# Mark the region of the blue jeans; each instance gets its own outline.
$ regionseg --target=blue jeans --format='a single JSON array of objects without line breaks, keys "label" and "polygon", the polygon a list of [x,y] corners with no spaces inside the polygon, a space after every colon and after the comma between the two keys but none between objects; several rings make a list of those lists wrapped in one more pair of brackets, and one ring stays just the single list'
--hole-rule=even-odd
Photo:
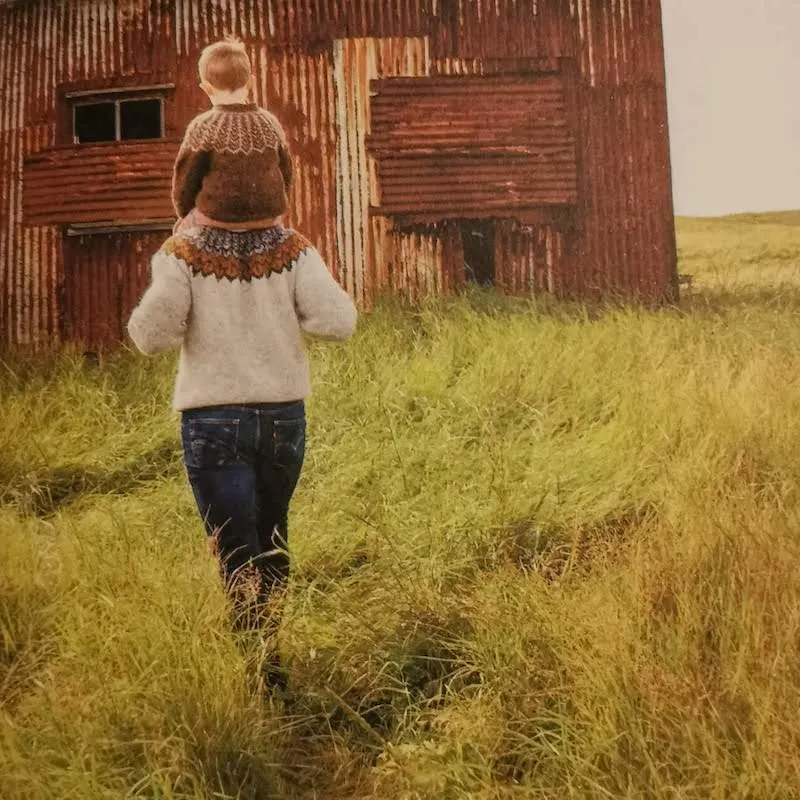
[{"label": "blue jeans", "polygon": [[263,608],[275,590],[284,588],[289,577],[288,530],[289,504],[299,479],[305,452],[305,409],[303,400],[285,404],[256,404],[193,409],[182,412],[181,428],[185,466],[197,506],[209,536],[214,537],[222,578],[234,604],[239,626],[253,627],[253,608]]}]

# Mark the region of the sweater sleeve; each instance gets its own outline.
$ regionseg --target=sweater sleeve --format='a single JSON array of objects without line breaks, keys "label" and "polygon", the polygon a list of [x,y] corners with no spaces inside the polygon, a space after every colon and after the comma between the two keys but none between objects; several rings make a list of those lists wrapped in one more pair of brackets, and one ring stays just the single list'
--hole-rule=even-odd
[{"label": "sweater sleeve", "polygon": [[335,280],[317,250],[309,246],[298,262],[295,283],[295,308],[301,328],[307,335],[324,339],[337,340],[347,340],[354,332],[357,320],[357,310],[353,301]]},{"label": "sweater sleeve", "polygon": [[193,121],[188,128],[174,165],[172,185],[172,201],[178,217],[183,218],[194,208],[196,198],[202,187],[203,180],[210,168],[210,153],[205,151],[198,151],[191,149],[188,145],[188,141],[197,123]]},{"label": "sweater sleeve", "polygon": [[288,146],[288,140],[284,129],[279,119],[271,112],[261,108],[261,113],[268,121],[274,131],[278,141],[277,147],[279,166],[284,182],[286,192],[288,196],[291,189],[293,180],[293,167],[291,157],[291,153]]},{"label": "sweater sleeve", "polygon": [[136,346],[143,354],[150,355],[178,346],[182,342],[191,305],[191,288],[188,268],[177,258],[160,251],[153,257],[151,266],[152,276],[151,282],[131,316],[127,326],[128,333]]}]

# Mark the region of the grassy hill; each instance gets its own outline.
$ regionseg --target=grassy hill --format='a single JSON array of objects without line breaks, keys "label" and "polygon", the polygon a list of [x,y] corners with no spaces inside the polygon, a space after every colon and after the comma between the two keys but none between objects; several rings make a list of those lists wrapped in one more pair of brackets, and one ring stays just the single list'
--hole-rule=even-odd
[{"label": "grassy hill", "polygon": [[800,225],[800,210],[788,210],[777,212],[741,213],[727,215],[715,218],[711,218],[712,221],[719,223],[745,224],[758,225],[781,225],[796,226]]},{"label": "grassy hill", "polygon": [[227,630],[224,599],[181,466],[176,417],[168,410],[175,356],[145,359],[126,351],[92,367],[70,352],[33,361],[9,354],[0,365],[0,795],[4,800],[154,798],[498,799],[525,798],[788,798],[800,796],[800,497],[800,301],[800,213],[678,221],[681,270],[696,277],[679,308],[651,312],[621,308],[601,315],[483,292],[426,303],[416,311],[385,307],[363,320],[353,341],[343,346],[313,345],[307,460],[289,520],[294,572],[281,648],[290,664],[294,698],[286,704],[263,696],[250,678],[255,643],[238,644]]}]

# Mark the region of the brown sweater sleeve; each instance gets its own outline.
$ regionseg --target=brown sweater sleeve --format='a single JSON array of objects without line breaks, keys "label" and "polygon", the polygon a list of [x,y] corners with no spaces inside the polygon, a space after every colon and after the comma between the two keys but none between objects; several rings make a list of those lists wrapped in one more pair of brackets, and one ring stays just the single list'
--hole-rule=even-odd
[{"label": "brown sweater sleeve", "polygon": [[172,197],[173,205],[177,214],[181,218],[185,216],[194,208],[196,198],[202,187],[204,177],[210,169],[211,153],[202,150],[198,151],[187,146],[191,136],[197,126],[198,122],[196,118],[188,127],[174,165],[172,185]]},{"label": "brown sweater sleeve", "polygon": [[293,177],[293,167],[287,137],[284,129],[278,118],[271,112],[261,108],[261,112],[269,121],[278,138],[279,142],[277,150],[279,166],[284,182],[287,197],[292,187]]}]

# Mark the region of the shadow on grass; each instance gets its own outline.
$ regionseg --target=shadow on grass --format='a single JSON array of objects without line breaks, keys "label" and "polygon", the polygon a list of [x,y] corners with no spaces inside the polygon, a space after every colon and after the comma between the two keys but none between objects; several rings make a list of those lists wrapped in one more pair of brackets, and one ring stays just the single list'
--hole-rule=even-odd
[{"label": "shadow on grass", "polygon": [[225,741],[216,737],[212,740],[199,739],[191,746],[189,756],[194,771],[202,775],[206,786],[214,792],[213,797],[235,797],[241,800],[264,800],[281,797],[280,786],[277,776],[279,766],[270,759],[265,759],[263,753],[251,753],[243,742]]},{"label": "shadow on grass", "polygon": [[503,566],[513,566],[524,572],[536,572],[550,583],[571,574],[579,576],[608,564],[619,558],[623,547],[637,531],[658,517],[658,509],[653,503],[646,503],[640,506],[624,509],[603,518],[570,526],[558,524],[543,525],[536,520],[524,518],[510,521],[479,542],[475,555],[476,566],[482,571],[490,571]]},{"label": "shadow on grass", "polygon": [[794,285],[746,286],[725,287],[689,291],[684,294],[675,310],[687,316],[710,314],[723,316],[727,313],[758,310],[771,312],[780,311],[796,313],[800,311],[800,293]]},{"label": "shadow on grass", "polygon": [[7,579],[0,578],[0,708],[12,711],[31,688],[44,665],[51,657],[54,649],[53,612],[53,599],[50,591],[40,586],[19,586],[11,584]]},{"label": "shadow on grass", "polygon": [[[420,713],[445,706],[451,699],[482,683],[483,677],[473,663],[467,644],[472,634],[472,619],[459,607],[446,603],[442,608],[408,607],[397,628],[388,633],[386,642],[381,634],[367,649],[372,655],[344,654],[337,646],[317,652],[312,660],[294,659],[291,667],[290,698],[285,709],[287,721],[291,720],[293,732],[283,743],[283,761],[292,765],[293,778],[299,786],[314,786],[324,797],[326,762],[331,760],[331,742],[340,744],[335,749],[346,753],[348,764],[358,769],[373,767],[389,742],[401,738]],[[332,773],[343,766],[330,764]]]},{"label": "shadow on grass", "polygon": [[125,495],[150,482],[180,475],[182,467],[180,448],[171,440],[138,455],[114,469],[93,468],[81,465],[69,465],[26,472],[16,471],[0,466],[4,487],[0,496],[0,504],[13,507],[23,514],[46,518],[70,503],[90,494]]}]

